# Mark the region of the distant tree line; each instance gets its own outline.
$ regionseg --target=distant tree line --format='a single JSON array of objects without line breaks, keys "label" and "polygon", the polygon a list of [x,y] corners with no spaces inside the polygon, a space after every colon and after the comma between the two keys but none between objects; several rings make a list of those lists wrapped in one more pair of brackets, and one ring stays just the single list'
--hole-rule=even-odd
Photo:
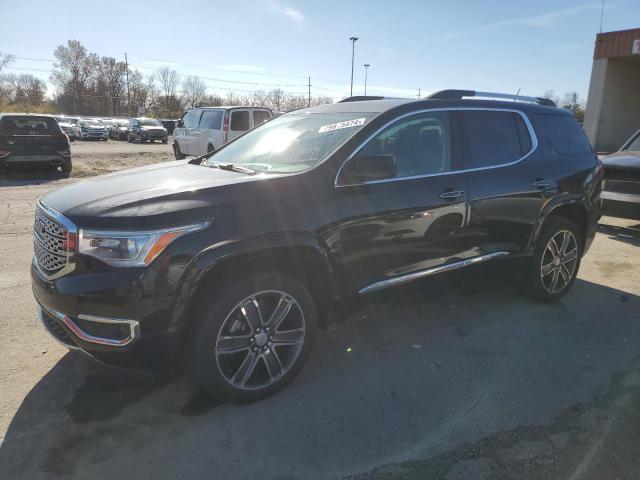
[{"label": "distant tree line", "polygon": [[[261,90],[245,95],[238,95],[231,90],[224,96],[208,93],[206,83],[196,75],[182,75],[168,67],[162,67],[150,75],[143,75],[138,69],[127,67],[124,61],[90,52],[78,40],[70,40],[64,45],[59,45],[54,52],[55,61],[49,78],[54,88],[53,96],[46,98],[46,84],[31,74],[3,74],[2,69],[11,63],[15,57],[0,52],[0,110],[23,111],[44,111],[78,115],[90,115],[110,117],[137,115],[142,112],[147,116],[177,118],[186,109],[199,106],[241,105],[262,106],[281,111],[290,111],[307,106],[309,100],[307,95],[291,95],[281,89]],[[311,98],[311,106],[333,102],[333,97],[315,96]]]},{"label": "distant tree line", "polygon": [[581,123],[584,121],[585,107],[584,101],[579,96],[577,92],[568,92],[561,98],[556,96],[554,90],[547,90],[543,95],[543,97],[554,101],[558,107],[567,109],[573,112],[577,120]]}]

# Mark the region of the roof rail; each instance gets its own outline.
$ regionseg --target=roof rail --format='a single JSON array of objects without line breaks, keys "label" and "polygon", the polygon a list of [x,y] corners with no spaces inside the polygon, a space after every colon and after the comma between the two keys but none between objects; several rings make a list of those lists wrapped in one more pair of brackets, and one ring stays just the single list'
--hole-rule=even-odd
[{"label": "roof rail", "polygon": [[445,90],[434,93],[427,98],[429,99],[462,99],[466,97],[490,99],[496,99],[532,103],[554,107],[558,106],[552,100],[545,98],[539,97],[523,96],[516,94],[515,95],[502,93],[483,92],[468,90]]}]

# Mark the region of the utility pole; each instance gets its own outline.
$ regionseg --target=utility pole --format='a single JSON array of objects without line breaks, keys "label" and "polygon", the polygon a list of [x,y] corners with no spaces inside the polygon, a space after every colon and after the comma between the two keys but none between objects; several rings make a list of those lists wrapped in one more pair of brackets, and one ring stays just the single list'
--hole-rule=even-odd
[{"label": "utility pole", "polygon": [[370,66],[370,64],[364,64],[365,71],[364,90],[364,94],[366,97],[367,93],[367,83],[368,73],[368,69]]},{"label": "utility pole", "polygon": [[126,51],[125,54],[125,69],[126,75],[127,95],[127,108],[128,116],[130,119],[131,115],[130,96],[129,78],[128,71],[128,61]]},{"label": "utility pole", "polygon": [[355,43],[358,39],[358,37],[353,36],[349,38],[352,43],[352,52],[351,73],[351,81],[350,96],[353,96],[353,84],[354,64],[355,44]]},{"label": "utility pole", "polygon": [[421,97],[421,90],[419,87],[418,92],[417,98],[420,99]]},{"label": "utility pole", "polygon": [[310,75],[308,78],[308,107],[310,107],[311,101],[311,84]]}]

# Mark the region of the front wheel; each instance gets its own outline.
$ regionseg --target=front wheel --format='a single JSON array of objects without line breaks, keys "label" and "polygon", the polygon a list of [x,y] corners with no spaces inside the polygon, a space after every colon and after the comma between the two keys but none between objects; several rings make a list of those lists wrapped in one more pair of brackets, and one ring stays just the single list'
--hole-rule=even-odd
[{"label": "front wheel", "polygon": [[268,397],[283,388],[297,374],[310,350],[316,323],[316,308],[310,292],[299,280],[286,274],[268,273],[248,277],[219,290],[214,300],[204,304],[200,309],[199,324],[192,339],[191,358],[192,371],[203,388],[211,395],[223,401],[248,402]]},{"label": "front wheel", "polygon": [[551,217],[545,224],[541,233],[524,280],[524,287],[527,294],[539,301],[550,302],[558,300],[567,293],[575,281],[579,267],[582,254],[583,239],[577,226],[570,220],[564,217]]}]

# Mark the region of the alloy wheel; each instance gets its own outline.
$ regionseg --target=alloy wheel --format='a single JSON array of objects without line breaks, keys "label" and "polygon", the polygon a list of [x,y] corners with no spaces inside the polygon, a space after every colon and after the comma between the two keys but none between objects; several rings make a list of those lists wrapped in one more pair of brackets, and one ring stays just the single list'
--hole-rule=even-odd
[{"label": "alloy wheel", "polygon": [[578,244],[574,235],[568,230],[561,230],[551,237],[542,256],[540,273],[542,284],[549,293],[555,294],[563,290],[571,281],[575,272],[578,260]]},{"label": "alloy wheel", "polygon": [[218,333],[215,348],[215,354],[218,368],[227,382],[236,388],[247,390],[257,390],[270,386],[284,376],[295,363],[301,353],[305,337],[305,318],[299,303],[290,295],[284,292],[275,290],[268,290],[255,293],[238,303],[227,316]]}]

